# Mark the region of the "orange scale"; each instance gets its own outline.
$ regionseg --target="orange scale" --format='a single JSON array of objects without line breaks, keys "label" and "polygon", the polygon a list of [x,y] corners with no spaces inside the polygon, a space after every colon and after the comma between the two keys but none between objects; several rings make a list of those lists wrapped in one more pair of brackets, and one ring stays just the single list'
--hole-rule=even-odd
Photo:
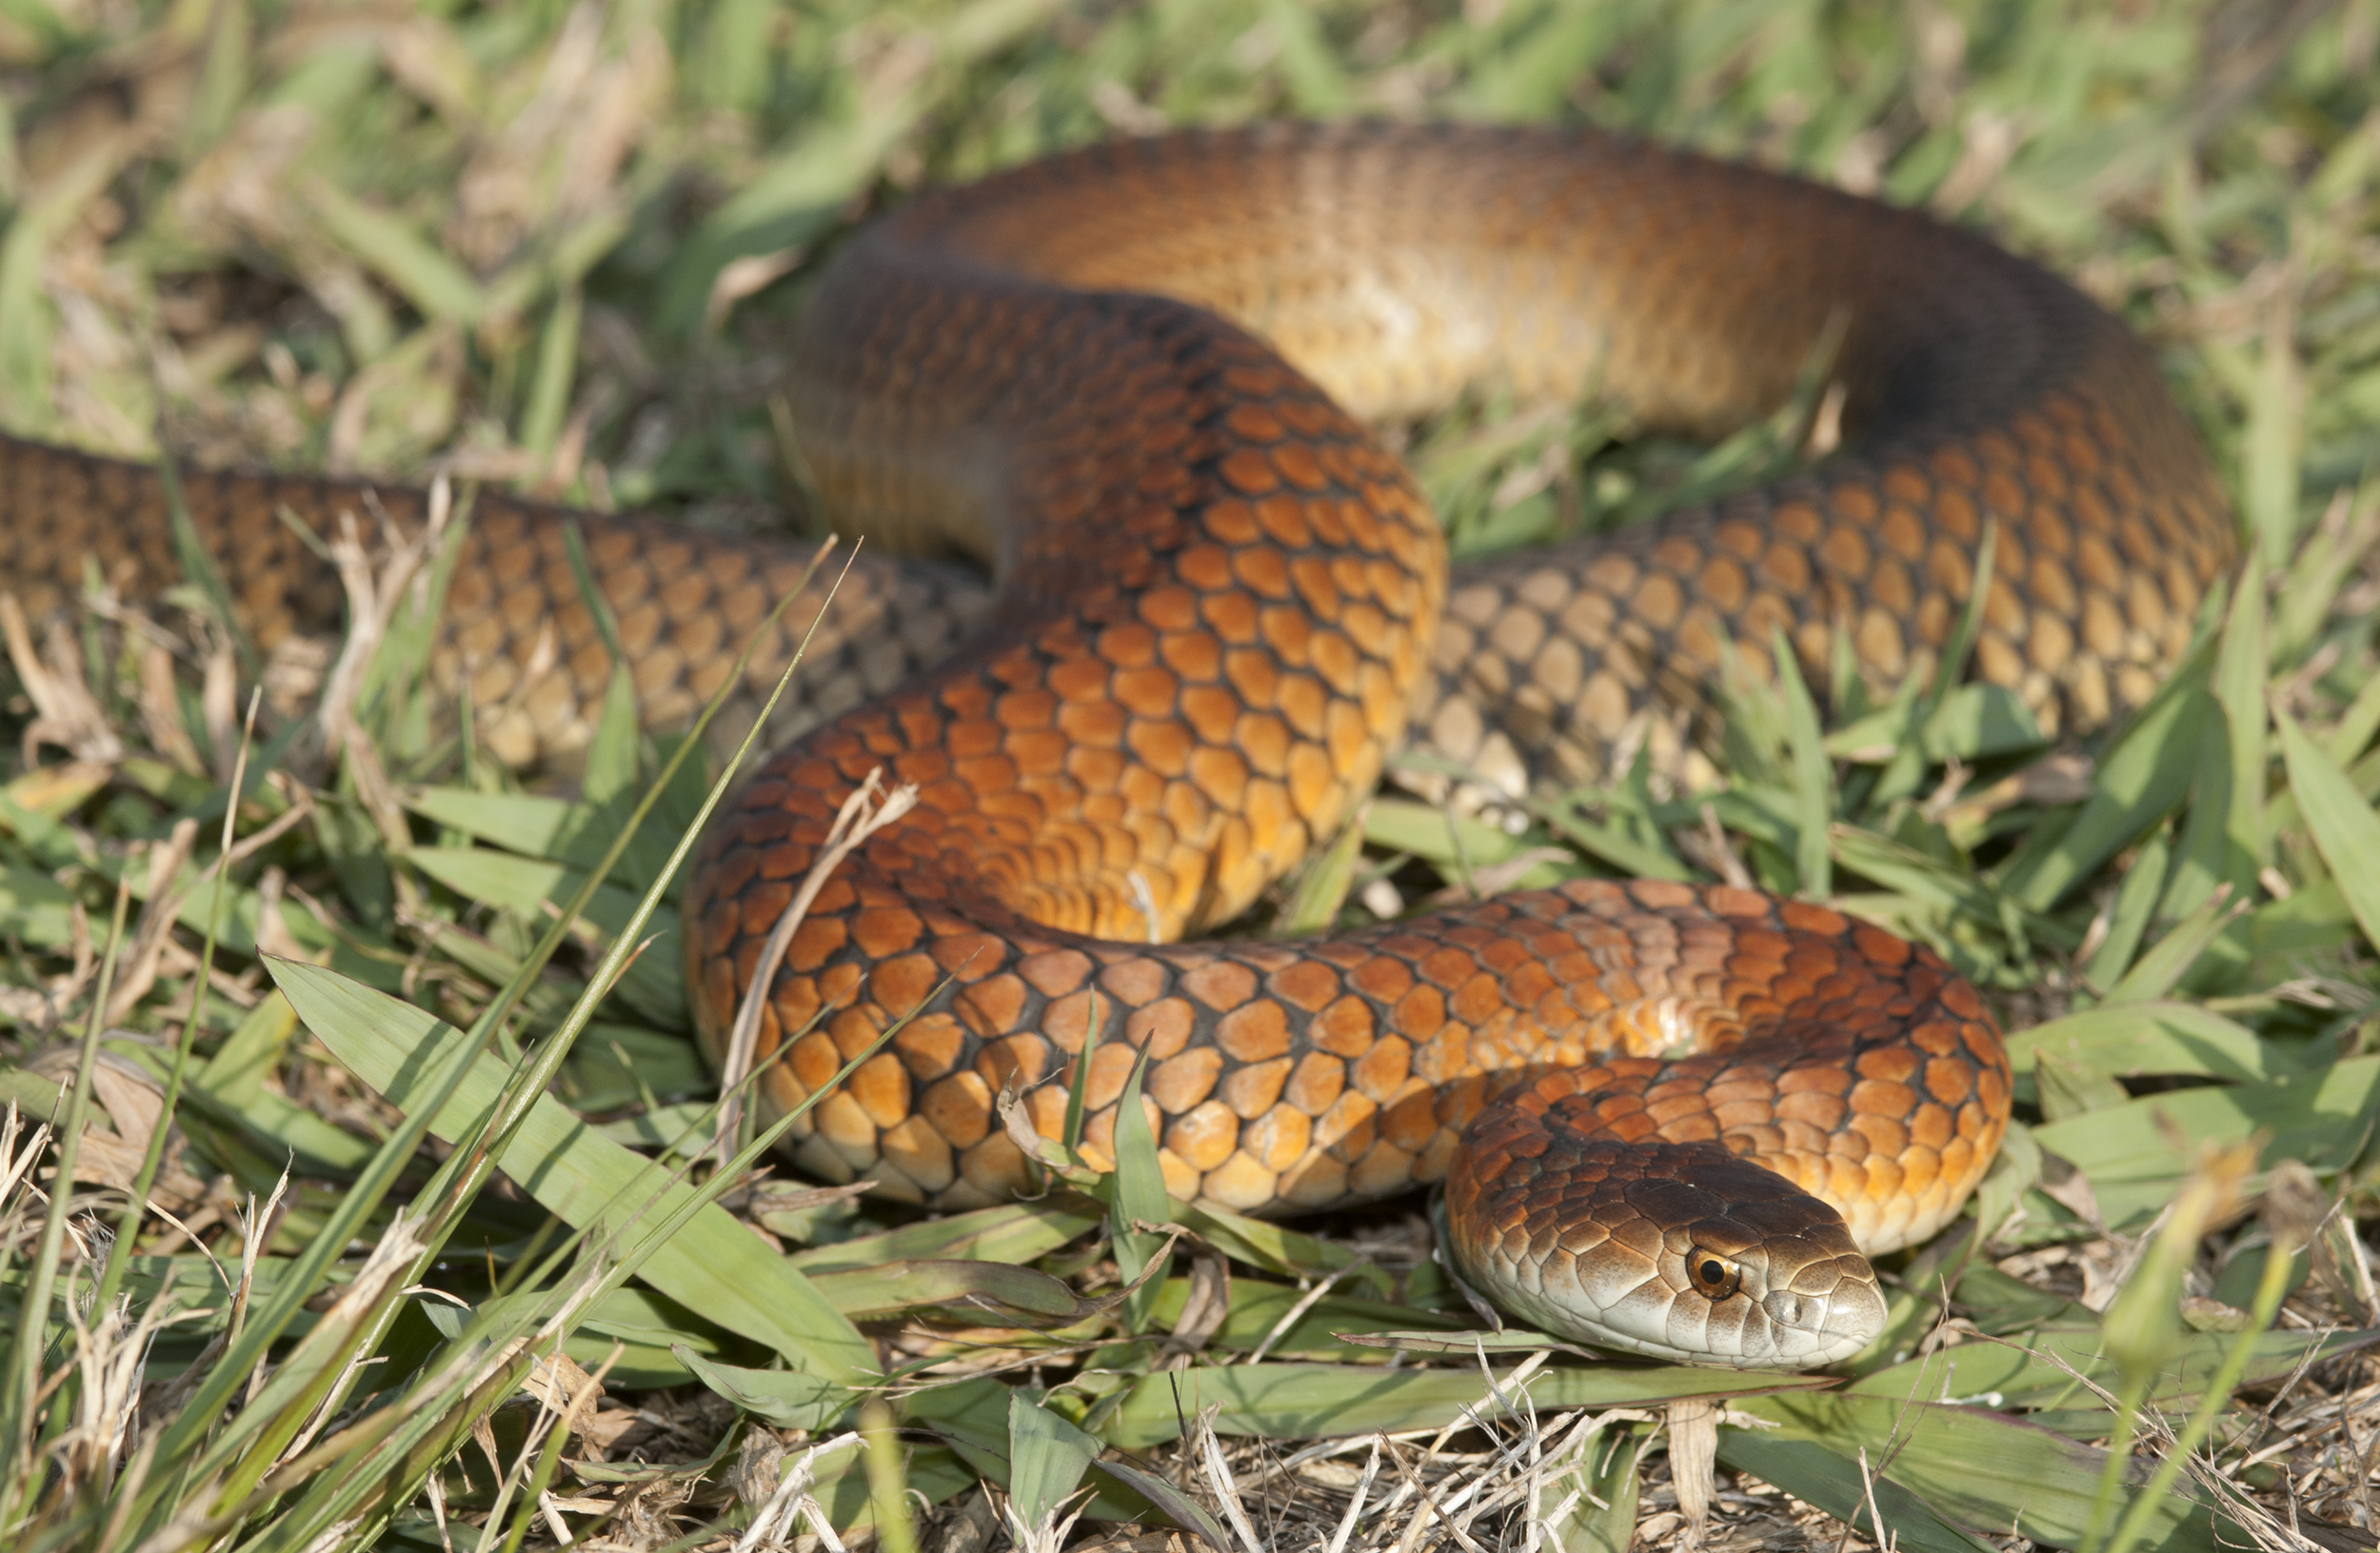
[{"label": "orange scale", "polygon": [[1307,516],[1307,504],[1294,496],[1283,494],[1263,499],[1255,505],[1256,515],[1264,531],[1275,543],[1291,549],[1305,549],[1313,544],[1313,536]]},{"label": "orange scale", "polygon": [[1469,978],[1477,969],[1477,963],[1472,953],[1462,948],[1431,946],[1425,940],[1413,945],[1418,955],[1415,968],[1419,975],[1442,987],[1451,987]]},{"label": "orange scale", "polygon": [[1167,786],[1162,811],[1178,835],[1187,837],[1204,835],[1212,810],[1210,803],[1195,785],[1187,782],[1176,782]]},{"label": "orange scale", "polygon": [[1310,492],[1319,492],[1328,489],[1333,482],[1322,462],[1310,446],[1293,442],[1275,450],[1272,456],[1274,466],[1282,478],[1295,488]]},{"label": "orange scale", "polygon": [[1510,974],[1533,964],[1529,951],[1507,931],[1500,930],[1490,935],[1476,949],[1476,956],[1484,966],[1499,974]]},{"label": "orange scale", "polygon": [[1002,694],[995,706],[995,717],[1000,726],[1012,730],[1046,728],[1052,725],[1058,703],[1056,695],[1049,688],[1036,687],[1014,690]]},{"label": "orange scale", "polygon": [[1060,709],[1057,720],[1058,729],[1075,744],[1112,747],[1120,743],[1128,719],[1125,709],[1112,701],[1103,699],[1096,703],[1070,703]]},{"label": "orange scale", "polygon": [[1190,588],[1177,585],[1160,585],[1141,595],[1137,606],[1140,618],[1152,627],[1161,632],[1178,632],[1191,628],[1198,620],[1199,595]]},{"label": "orange scale", "polygon": [[1119,668],[1142,667],[1154,663],[1159,634],[1141,622],[1128,621],[1109,626],[1099,631],[1098,653],[1111,667]]},{"label": "orange scale", "polygon": [[893,1053],[881,1053],[861,1064],[845,1082],[844,1088],[877,1128],[885,1129],[900,1125],[909,1116],[911,1088],[907,1068]]},{"label": "orange scale", "polygon": [[839,1090],[826,1096],[811,1114],[817,1121],[819,1134],[841,1152],[848,1165],[859,1165],[873,1162],[878,1128],[864,1108],[849,1094]]},{"label": "orange scale", "polygon": [[1179,700],[1179,711],[1196,731],[1199,738],[1209,746],[1227,746],[1244,707],[1240,698],[1224,687],[1210,685],[1194,685],[1183,688]]},{"label": "orange scale", "polygon": [[1591,1000],[1577,1005],[1581,1013],[1599,1012],[1610,1008],[1617,1002],[1635,999],[1642,995],[1633,979],[1616,971],[1609,986],[1601,986],[1602,968],[1592,955],[1582,949],[1560,954],[1552,961],[1549,967],[1555,976],[1571,988],[1574,1003],[1583,993]]},{"label": "orange scale", "polygon": [[1283,422],[1270,408],[1259,403],[1242,401],[1234,405],[1224,416],[1223,424],[1231,432],[1254,442],[1274,443],[1281,441],[1287,433]]},{"label": "orange scale", "polygon": [[1231,577],[1260,597],[1278,600],[1289,599],[1292,592],[1288,563],[1279,550],[1269,548],[1250,548],[1234,553],[1231,563]]},{"label": "orange scale", "polygon": [[1013,1080],[1028,1085],[1038,1083],[1050,1068],[1052,1054],[1050,1045],[1036,1034],[1024,1033],[986,1043],[977,1056],[976,1068],[996,1089],[1003,1087]]},{"label": "orange scale", "polygon": [[1231,961],[1218,959],[1181,972],[1178,978],[1178,986],[1192,998],[1220,1013],[1226,1013],[1240,1006],[1255,995],[1258,987],[1257,976],[1247,966]]},{"label": "orange scale", "polygon": [[862,951],[873,958],[883,959],[904,952],[916,943],[923,931],[923,925],[916,913],[903,906],[870,906],[860,910],[851,922],[851,939]]},{"label": "orange scale", "polygon": [[1105,697],[1113,667],[1101,657],[1084,656],[1064,660],[1052,665],[1046,670],[1043,682],[1056,696],[1067,703],[1094,701]]},{"label": "orange scale", "polygon": [[1940,996],[1943,1006],[1964,1019],[1981,1021],[1987,1017],[1985,1008],[1973,987],[1962,980],[1945,981]]},{"label": "orange scale", "polygon": [[1219,677],[1222,656],[1221,645],[1211,631],[1186,627],[1166,635],[1160,645],[1160,655],[1166,667],[1182,679],[1193,681],[1213,681]]},{"label": "orange scale", "polygon": [[1436,1090],[1430,1085],[1419,1085],[1386,1106],[1378,1113],[1377,1124],[1379,1134],[1388,1144],[1410,1154],[1417,1154],[1430,1144],[1439,1130]]},{"label": "orange scale", "polygon": [[1270,1109],[1278,1103],[1293,1067],[1293,1061],[1286,1056],[1224,1069],[1218,1089],[1218,1097],[1243,1120],[1251,1120]]},{"label": "orange scale", "polygon": [[847,944],[847,926],[840,917],[811,916],[804,920],[788,944],[783,962],[785,968],[797,972],[815,971]]},{"label": "orange scale", "polygon": [[[1093,1054],[1083,1090],[1085,1105],[1096,1111],[1111,1106],[1118,1102],[1139,1059],[1138,1054],[1126,1046],[1113,1043],[1101,1045]],[[1067,1076],[1071,1080],[1072,1070],[1070,1065]]]},{"label": "orange scale", "polygon": [[1180,681],[1171,669],[1158,665],[1118,671],[1111,683],[1111,692],[1120,703],[1139,717],[1157,718],[1171,715]]},{"label": "orange scale", "polygon": [[1309,740],[1323,735],[1325,712],[1330,697],[1322,683],[1309,674],[1294,673],[1283,676],[1277,689],[1276,706],[1292,729]]},{"label": "orange scale", "polygon": [[1388,615],[1377,605],[1367,602],[1353,602],[1344,607],[1339,614],[1339,625],[1358,649],[1369,658],[1378,659],[1386,656],[1394,650],[1398,636]]},{"label": "orange scale", "polygon": [[1200,1104],[1165,1126],[1163,1133],[1165,1147],[1199,1171],[1213,1170],[1224,1163],[1238,1146],[1240,1123],[1237,1115],[1219,1102],[1210,1101]]},{"label": "orange scale", "polygon": [[804,1094],[816,1093],[834,1080],[846,1059],[828,1033],[813,1030],[797,1040],[784,1062],[788,1069],[801,1085]]},{"label": "orange scale", "polygon": [[1042,729],[1011,734],[1004,750],[1013,762],[1021,779],[1027,781],[1043,780],[1056,776],[1064,770],[1072,746],[1063,734],[1055,730]]},{"label": "orange scale", "polygon": [[1496,1017],[1509,1014],[1513,1006],[1502,985],[1497,977],[1485,972],[1476,972],[1456,986],[1449,1003],[1449,1013],[1458,1021],[1476,1027]]},{"label": "orange scale", "polygon": [[1021,1019],[1027,996],[1027,987],[1019,976],[1003,973],[985,980],[960,992],[953,1005],[962,1022],[979,1036],[990,1037],[1002,1035],[1015,1028]]},{"label": "orange scale", "polygon": [[1288,561],[1288,573],[1290,581],[1303,604],[1318,618],[1327,620],[1336,618],[1343,607],[1339,587],[1327,563],[1319,557],[1299,556]]},{"label": "orange scale", "polygon": [[1286,1004],[1310,1013],[1319,1012],[1338,997],[1341,985],[1339,976],[1330,966],[1313,960],[1301,958],[1281,968],[1272,971],[1266,978],[1266,990]]},{"label": "orange scale", "polygon": [[1388,1012],[1389,1023],[1402,1036],[1417,1043],[1428,1041],[1438,1034],[1446,1024],[1445,997],[1437,986],[1417,985],[1397,1000]]},{"label": "orange scale", "polygon": [[1200,617],[1226,642],[1238,645],[1251,644],[1258,639],[1259,607],[1252,594],[1226,586],[1227,575],[1201,589]]},{"label": "orange scale", "polygon": [[[993,823],[972,827],[996,839],[999,845],[1012,846],[1042,823],[1047,816],[1041,799],[1032,793],[1015,790],[1013,764],[1003,758],[996,763],[985,762],[987,777],[1005,773],[1008,781],[985,781],[978,785],[979,793],[971,820]],[[1004,828],[997,822],[1007,822],[1012,828]]]},{"label": "orange scale", "polygon": [[1119,999],[1128,1008],[1139,1008],[1163,995],[1170,979],[1167,967],[1160,960],[1144,957],[1135,957],[1109,964],[1099,972],[1099,983],[1102,989]]},{"label": "orange scale", "polygon": [[1071,1053],[1081,1051],[1089,1032],[1094,1009],[1103,1015],[1112,1012],[1112,1003],[1101,999],[1095,991],[1086,990],[1051,1001],[1044,1008],[1039,1021],[1039,1030],[1061,1050]]},{"label": "orange scale", "polygon": [[869,973],[869,996],[878,1005],[900,1017],[918,1011],[933,994],[941,979],[930,957],[920,953],[902,955],[880,963]]},{"label": "orange scale", "polygon": [[1293,667],[1303,667],[1307,661],[1309,640],[1315,627],[1312,618],[1301,609],[1269,607],[1262,609],[1259,619],[1260,629],[1265,642],[1272,649],[1279,663]]},{"label": "orange scale", "polygon": [[1285,1009],[1278,1001],[1260,998],[1245,1004],[1223,1016],[1215,1026],[1215,1044],[1234,1061],[1252,1063],[1280,1056],[1288,1050],[1291,1033]]},{"label": "orange scale", "polygon": [[[1179,721],[1137,718],[1128,727],[1125,745],[1141,761],[1142,769],[1123,773],[1128,792],[1133,793],[1137,807],[1151,807],[1162,793],[1161,780],[1184,775],[1197,742],[1192,729]],[[1159,779],[1154,785],[1144,779]]]}]

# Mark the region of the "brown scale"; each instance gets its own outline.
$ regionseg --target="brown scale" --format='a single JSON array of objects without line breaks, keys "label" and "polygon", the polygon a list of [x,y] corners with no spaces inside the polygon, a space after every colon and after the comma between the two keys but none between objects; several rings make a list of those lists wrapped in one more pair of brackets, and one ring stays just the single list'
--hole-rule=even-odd
[{"label": "brown scale", "polygon": [[[2208,465],[2134,338],[2068,286],[1973,236],[1801,183],[1590,133],[1281,129],[1121,143],[918,200],[857,239],[823,278],[787,388],[804,453],[843,523],[910,548],[966,551],[990,564],[998,591],[918,564],[863,563],[804,669],[783,734],[816,728],[758,773],[705,847],[685,917],[698,1023],[715,1040],[838,804],[877,765],[923,799],[826,885],[770,990],[762,1052],[794,1040],[769,1099],[790,1105],[898,1018],[917,1017],[799,1129],[809,1168],[945,1207],[1002,1198],[1025,1181],[994,1099],[1017,1076],[1044,1132],[1096,1014],[1089,1148],[1103,1158],[1131,1061],[1150,1053],[1146,1105],[1174,1192],[1265,1212],[1376,1198],[1445,1174],[1463,1125],[1503,1086],[1538,1078],[1521,1109],[1589,1110],[1609,1137],[1712,1135],[1832,1198],[1867,1240],[1918,1236],[1954,1211],[1988,1161],[2007,1114],[2006,1069],[1989,1023],[1933,958],[1827,912],[1728,892],[1582,884],[1299,945],[1171,942],[1237,913],[1342,821],[1402,732],[1518,786],[1592,779],[1634,723],[1667,761],[1692,747],[1725,642],[1759,675],[1775,628],[1818,670],[1838,627],[1879,688],[1927,669],[1969,595],[1986,526],[1998,546],[1974,667],[2060,728],[2091,728],[2147,698],[2235,543]],[[1779,404],[1833,321],[1846,448],[1801,476],[1620,533],[1447,572],[1435,520],[1365,420],[1424,413],[1482,384],[1542,399],[1611,394],[1647,427],[1722,432]],[[582,745],[608,668],[549,510],[482,496],[457,571],[438,667],[470,683],[500,754],[546,759]],[[578,518],[655,724],[680,723],[807,551],[614,518]],[[86,553],[130,597],[172,580],[163,510],[148,471],[14,442],[0,446],[0,568],[45,608],[79,584]],[[371,516],[355,483],[189,476],[191,512],[261,640],[335,620],[333,584],[271,513]],[[396,522],[418,522],[419,496],[387,491]]]}]

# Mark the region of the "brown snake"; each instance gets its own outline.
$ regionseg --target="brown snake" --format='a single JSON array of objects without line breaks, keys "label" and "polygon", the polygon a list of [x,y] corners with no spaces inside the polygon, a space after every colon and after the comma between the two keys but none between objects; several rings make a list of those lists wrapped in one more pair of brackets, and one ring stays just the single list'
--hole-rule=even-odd
[{"label": "brown snake", "polygon": [[[788,384],[801,450],[840,522],[911,547],[961,548],[991,564],[998,592],[924,565],[863,566],[801,683],[803,738],[767,762],[703,848],[684,917],[697,1024],[713,1047],[841,803],[875,767],[920,788],[920,806],[842,865],[792,938],[762,1019],[775,1105],[805,1096],[903,1015],[909,1023],[795,1129],[808,1169],[943,1208],[1004,1199],[1029,1181],[995,1101],[1014,1082],[1042,1133],[1061,1128],[1071,1060],[1099,1022],[1082,1152],[1104,1166],[1127,1072],[1146,1053],[1146,1110],[1172,1192],[1258,1213],[1324,1208],[1445,1180],[1454,1262],[1472,1284],[1544,1328],[1669,1359],[1799,1368],[1856,1352],[1883,1318],[1870,1255],[1927,1237],[1955,1214],[1999,1145],[2011,1104],[2001,1038],[1973,991],[1930,952],[1825,908],[1722,887],[1578,882],[1307,941],[1178,941],[1233,918],[1344,821],[1408,727],[1442,754],[1556,787],[1598,776],[1633,721],[1668,763],[1691,745],[1727,641],[1757,675],[1777,630],[1815,667],[1840,627],[1878,687],[1928,669],[1970,590],[1986,525],[1998,536],[1974,667],[2066,729],[2091,727],[2147,698],[2234,544],[2210,466],[2132,336],[2064,283],[1965,232],[1795,181],[1588,132],[1281,128],[1118,143],[922,198],[869,228],[830,264],[806,312]],[[1768,412],[1832,327],[1845,445],[1805,475],[1635,528],[1448,572],[1437,520],[1366,422],[1424,414],[1482,385],[1542,400],[1613,395],[1642,424],[1708,434]],[[513,759],[568,747],[608,671],[547,511],[483,498],[449,598],[441,672],[469,681],[490,743]],[[803,552],[588,515],[588,547],[653,721],[682,723]],[[14,443],[0,448],[0,567],[55,608],[91,553],[128,593],[172,575],[147,471]],[[270,508],[327,513],[356,490],[318,481],[191,475],[188,499],[249,627],[267,641],[331,619],[334,594]],[[419,497],[382,493],[401,522]]]}]

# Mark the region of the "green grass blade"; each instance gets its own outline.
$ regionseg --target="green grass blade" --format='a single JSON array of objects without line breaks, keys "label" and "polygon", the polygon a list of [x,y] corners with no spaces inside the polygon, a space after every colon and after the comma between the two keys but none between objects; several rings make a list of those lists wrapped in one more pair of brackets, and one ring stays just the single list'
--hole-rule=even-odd
[{"label": "green grass blade", "polygon": [[2380,820],[2340,766],[2288,715],[2276,708],[2274,714],[2292,790],[2315,846],[2335,879],[2369,944],[2380,945]]},{"label": "green grass blade", "polygon": [[2164,998],[2188,974],[2206,951],[2235,919],[2249,908],[2247,901],[2231,901],[2230,886],[2220,886],[2148,950],[2106,994],[2102,1003],[2110,1005],[2150,1002]]},{"label": "green grass blade", "polygon": [[1361,807],[1334,840],[1305,866],[1277,922],[1275,931],[1281,937],[1295,937],[1320,931],[1335,923],[1352,886],[1362,856],[1368,815]]},{"label": "green grass blade", "polygon": [[2037,1054],[2053,1053],[2069,1062],[2105,1075],[2181,1074],[2256,1082],[2299,1073],[2299,1062],[2245,1025],[2198,1005],[2176,1002],[2143,1001],[2081,1010],[2011,1035],[2007,1041],[2012,1066],[2020,1074],[2029,1069]]},{"label": "green grass blade", "polygon": [[1061,1417],[1028,1400],[1021,1392],[1011,1392],[1009,1400],[1009,1496],[1018,1520],[1026,1527],[1038,1527],[1057,1517],[1077,1490],[1091,1463],[1104,1451],[1104,1443]]},{"label": "green grass blade", "polygon": [[2262,1160],[2297,1159],[2318,1171],[2343,1169],[2360,1153],[2380,1116],[2380,1058],[2357,1057],[2303,1075],[2221,1087],[2190,1088],[2142,1097],[2126,1105],[2033,1129],[2041,1146],[2077,1165],[2089,1179],[2107,1226],[2120,1233],[2134,1233],[2160,1212],[2189,1172],[2196,1146],[2231,1145],[2264,1134]]},{"label": "green grass blade", "polygon": [[2172,848],[2163,830],[2143,841],[2127,870],[2108,912],[2108,930],[2084,969],[2083,980],[2094,988],[2107,988],[2120,980],[2132,965],[2159,899],[2164,895]]},{"label": "green grass blade", "polygon": [[2238,583],[2218,647],[2211,686],[2228,726],[2231,771],[2227,830],[2231,850],[2240,857],[2249,876],[2232,880],[2243,890],[2252,882],[2253,871],[2271,859],[2264,811],[2267,782],[2267,729],[2270,719],[2265,691],[2270,671],[2269,615],[2263,554],[2254,552]]},{"label": "green grass blade", "polygon": [[[803,1362],[813,1374],[846,1381],[874,1370],[873,1349],[807,1280],[724,1210],[710,1206],[697,1215],[672,1254],[651,1260],[644,1275],[648,1284],[727,1328]],[[426,1099],[419,1076],[458,1051],[465,1035],[433,1015],[317,967],[279,961],[274,978],[307,1024],[356,1076],[410,1112]],[[616,1204],[655,1200],[658,1211],[668,1212],[693,1196],[690,1186],[664,1184],[665,1171],[595,1131],[552,1098],[540,1094],[496,1163],[565,1223],[585,1227]],[[506,1070],[491,1057],[480,1056],[456,1092],[427,1124],[440,1138],[458,1143],[475,1134],[506,1087]]]},{"label": "green grass blade", "polygon": [[[1747,1472],[1823,1510],[1880,1545],[1890,1544],[1922,1553],[1992,1553],[1997,1546],[1946,1521],[1923,1498],[1894,1478],[1877,1473],[1872,1459],[1864,1474],[1855,1448],[1850,1457],[1815,1440],[1777,1436],[1754,1428],[1726,1428],[1719,1434],[1718,1460],[1733,1470]],[[1880,1513],[1881,1528],[1874,1523]]]},{"label": "green grass blade", "polygon": [[2186,792],[2192,768],[2188,754],[2195,748],[2201,726],[2215,705],[2204,688],[2210,667],[2209,654],[2202,648],[2163,685],[2102,760],[2092,793],[2071,824],[2051,843],[2013,860],[2002,881],[2007,893],[2036,910],[2047,910],[2087,879],[2092,871],[2168,813]]},{"label": "green grass blade", "polygon": [[0,1489],[19,1500],[37,1491],[40,1469],[33,1459],[43,1358],[51,1339],[50,1302],[64,1247],[67,1217],[79,1150],[92,1104],[92,1078],[129,900],[129,887],[119,882],[74,1076],[53,1143],[55,1176],[32,1256],[25,1275],[17,1326],[11,1334],[5,1369],[0,1374]]},{"label": "green grass blade", "polygon": [[[1215,1426],[1221,1434],[1279,1438],[1329,1438],[1368,1433],[1439,1428],[1462,1417],[1466,1408],[1489,1417],[1501,1412],[1478,1368],[1380,1370],[1339,1364],[1263,1364],[1157,1373],[1140,1379],[1101,1431],[1110,1444],[1135,1451],[1179,1437],[1180,1422],[1211,1405],[1220,1408]],[[1583,1368],[1540,1369],[1524,1383],[1539,1412],[1581,1406],[1641,1406],[1694,1396],[1742,1398],[1763,1391],[1806,1389],[1834,1384],[1827,1378],[1668,1366],[1601,1365]],[[1511,1380],[1499,1375],[1497,1384],[1511,1396]]]},{"label": "green grass blade", "polygon": [[1126,1329],[1145,1330],[1150,1311],[1161,1290],[1161,1280],[1147,1275],[1154,1260],[1166,1252],[1166,1237],[1140,1224],[1161,1224],[1169,1219],[1170,1202],[1142,1096],[1142,1084],[1149,1057],[1145,1049],[1137,1060],[1118,1103],[1114,1134],[1116,1167],[1111,1180],[1110,1233],[1121,1275],[1127,1285],[1139,1282],[1125,1302]]},{"label": "green grass blade", "polygon": [[[1877,1396],[1779,1395],[1747,1400],[1738,1406],[1778,1426],[1764,1439],[1817,1443],[1840,1457],[1864,1448],[1875,1475],[1901,1485],[1941,1522],[1975,1533],[2026,1536],[2060,1547],[2074,1547],[2085,1532],[2107,1453],[1983,1407],[1942,1405]],[[2206,1523],[2206,1509],[2178,1496],[2166,1494],[2148,1511],[2148,1523],[2166,1537]],[[1825,1485],[1814,1481],[1810,1487],[1831,1498]]]},{"label": "green grass blade", "polygon": [[1800,893],[1813,900],[1825,900],[1834,893],[1829,832],[1835,810],[1834,771],[1825,747],[1823,728],[1795,655],[1781,628],[1773,634],[1772,652],[1783,698],[1795,799],[1796,840],[1795,856]]}]

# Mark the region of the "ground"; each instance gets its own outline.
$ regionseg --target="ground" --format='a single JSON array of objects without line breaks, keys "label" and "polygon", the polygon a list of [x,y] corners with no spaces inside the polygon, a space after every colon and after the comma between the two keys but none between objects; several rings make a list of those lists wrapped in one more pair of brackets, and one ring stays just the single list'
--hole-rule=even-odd
[{"label": "ground", "polygon": [[[461,481],[736,529],[812,531],[773,392],[785,322],[836,238],[911,189],[1103,136],[1279,114],[1587,122],[1675,139],[1968,222],[2070,276],[2146,336],[2222,469],[2263,584],[2231,593],[2152,713],[2098,738],[2044,742],[1927,688],[1916,716],[1835,696],[1825,733],[1748,690],[1695,786],[1628,782],[1512,819],[1383,796],[1352,866],[1286,886],[1241,930],[1370,920],[1425,898],[1642,865],[1812,893],[1933,944],[1979,984],[2017,1038],[2021,1127],[1971,1220],[1887,1268],[1896,1324],[1836,1390],[1754,1392],[1724,1379],[1708,1548],[1899,1546],[2376,1545],[2372,1124],[2380,1109],[2380,753],[2374,647],[2380,526],[2380,3],[1401,4],[723,1],[705,7],[11,0],[0,17],[0,428],[118,454]],[[1180,1211],[1125,1167],[988,1217],[931,1223],[711,1155],[713,1099],[665,953],[637,960],[601,1009],[581,994],[645,933],[674,928],[674,885],[638,903],[704,798],[701,766],[615,722],[572,774],[515,776],[462,744],[400,609],[377,667],[337,693],[336,642],[250,664],[201,589],[14,633],[0,812],[0,1090],[24,1115],[0,1140],[0,1303],[14,1313],[0,1402],[0,1524],[29,1546],[727,1545],[740,1536],[949,1549],[1172,1545],[1167,1515],[1236,1549],[1663,1546],[1681,1537],[1668,1404],[1697,1382],[1486,1338],[1431,1261],[1420,1204],[1285,1227]],[[1639,435],[1596,406],[1551,417],[1487,402],[1397,434],[1465,556],[1614,525],[1774,469],[1807,451],[1808,404],[1712,450]],[[476,1123],[525,1044],[522,1124],[493,1170]],[[438,1061],[476,1021],[494,1047],[441,1114]],[[657,1152],[724,1205],[706,1209],[634,1171]],[[58,1115],[71,1194],[31,1126]],[[658,817],[632,844],[626,816],[651,783]],[[221,891],[226,791],[242,781]],[[1101,1497],[1061,1531],[1078,1481]]]}]

